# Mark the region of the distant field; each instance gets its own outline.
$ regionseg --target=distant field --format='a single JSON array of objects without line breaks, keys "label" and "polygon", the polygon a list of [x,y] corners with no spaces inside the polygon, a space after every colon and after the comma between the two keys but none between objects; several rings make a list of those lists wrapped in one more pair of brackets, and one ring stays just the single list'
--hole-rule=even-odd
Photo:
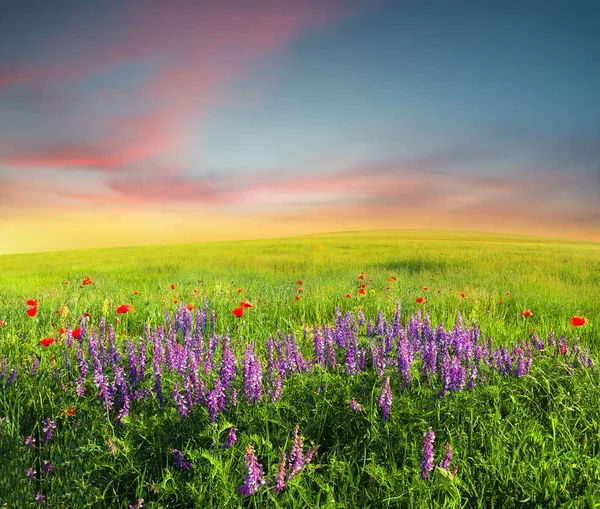
[{"label": "distant field", "polygon": [[[600,244],[505,235],[435,231],[376,231],[306,236],[286,239],[104,249],[0,256],[0,357],[4,356],[0,388],[0,456],[7,475],[0,482],[0,507],[34,507],[38,493],[53,507],[133,507],[143,497],[145,507],[465,507],[549,507],[553,506],[596,507],[600,504],[600,374]],[[289,452],[294,424],[307,445],[319,445],[312,462],[279,493],[273,488],[281,447]],[[237,363],[237,377],[226,390],[239,392],[239,404],[232,403],[232,392],[216,418],[208,411],[212,385],[222,376],[228,333]],[[436,465],[446,442],[453,444],[456,477],[437,467],[427,481],[420,478],[423,435],[431,425],[436,434]],[[244,447],[251,444],[268,478],[255,495],[240,496],[237,489],[244,481]],[[247,347],[253,340],[264,375],[261,401],[248,401]],[[172,314],[173,356],[185,355],[179,369],[157,356],[156,327],[169,327],[164,312]],[[332,326],[331,334],[356,338],[335,340],[334,365],[321,360],[313,327]],[[279,334],[289,343],[276,355],[283,364],[295,358],[296,368],[270,365],[266,340]],[[200,340],[200,322],[182,324],[187,306],[209,310]],[[383,420],[380,393],[387,377],[394,397],[389,418]],[[203,385],[194,402],[177,399],[190,390],[190,373],[196,369]],[[456,356],[455,369],[463,369],[463,385],[441,367]],[[229,449],[218,447],[233,425],[238,431],[237,443]],[[56,422],[55,438],[44,444],[43,418]],[[172,449],[181,450],[194,466],[188,471],[173,459]],[[111,385],[108,408],[99,391],[103,375]],[[101,317],[115,329],[112,348],[100,324]],[[79,352],[68,331],[85,328]],[[231,312],[245,299],[254,306],[238,317]],[[483,356],[474,360],[456,341],[464,341]],[[352,366],[353,347],[363,356],[361,369]],[[500,366],[502,355],[514,355],[507,373]],[[159,370],[165,399],[162,405],[155,384]],[[45,460],[53,463],[54,473],[42,475]],[[117,314],[118,307],[129,303],[136,311]],[[571,318],[585,316],[586,324],[574,328]],[[30,299],[37,299],[34,317],[27,314]],[[95,347],[116,351],[94,358]],[[34,449],[23,444],[29,435],[37,437]],[[587,348],[592,360],[588,366],[579,355]],[[141,359],[141,341],[147,349],[147,366]],[[433,367],[425,360],[435,344]],[[363,408],[359,411],[348,406],[353,397]],[[402,365],[409,358],[410,384]],[[125,400],[132,408],[121,422]],[[516,365],[533,362],[523,374]],[[54,338],[48,347],[40,345],[42,338]],[[306,364],[289,351],[298,348]],[[272,395],[277,383],[281,383],[279,398]],[[77,395],[78,378],[86,392]],[[405,346],[410,350],[402,361],[400,352]],[[35,466],[36,479],[25,473]]]}]

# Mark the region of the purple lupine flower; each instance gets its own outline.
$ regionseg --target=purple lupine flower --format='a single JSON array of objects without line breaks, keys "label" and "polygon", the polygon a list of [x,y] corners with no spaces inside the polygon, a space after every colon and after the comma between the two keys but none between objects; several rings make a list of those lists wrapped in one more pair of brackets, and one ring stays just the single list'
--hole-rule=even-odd
[{"label": "purple lupine flower", "polygon": [[236,427],[231,427],[229,431],[228,437],[223,446],[226,450],[230,448],[236,443],[237,439],[236,432],[238,431]]},{"label": "purple lupine flower", "polygon": [[42,435],[45,445],[53,439],[53,431],[54,431],[56,427],[54,422],[49,417],[42,422],[43,426],[42,431]]},{"label": "purple lupine flower", "polygon": [[182,452],[176,449],[172,450],[175,454],[174,463],[176,468],[183,470],[189,470],[192,468],[192,464],[185,456]]},{"label": "purple lupine flower", "polygon": [[275,381],[270,398],[270,402],[273,403],[279,400],[281,396],[283,385],[283,375],[282,373],[278,371],[278,375]]},{"label": "purple lupine flower", "polygon": [[450,443],[446,443],[444,456],[442,458],[440,462],[440,468],[445,469],[443,470],[448,470],[451,463],[453,454],[452,453],[452,448]]},{"label": "purple lupine flower", "polygon": [[145,499],[141,498],[136,503],[129,506],[129,509],[142,509],[143,507],[144,500]]},{"label": "purple lupine flower", "polygon": [[262,395],[262,367],[260,359],[255,353],[254,342],[250,341],[247,346],[243,358],[244,393],[249,403],[260,402]]},{"label": "purple lupine flower", "polygon": [[6,383],[6,387],[10,387],[16,378],[18,370],[18,365],[13,365],[9,374],[9,376]]},{"label": "purple lupine flower", "polygon": [[33,358],[32,366],[31,368],[30,375],[32,378],[36,376],[39,361],[38,357],[34,355]]},{"label": "purple lupine flower", "polygon": [[353,376],[358,373],[357,355],[358,343],[357,338],[355,337],[349,340],[348,342],[346,354],[346,365],[345,370],[349,375]]},{"label": "purple lupine flower", "polygon": [[183,418],[187,417],[188,412],[188,408],[187,403],[185,399],[180,392],[179,384],[176,380],[173,387],[173,391],[172,395],[177,407],[180,414]]},{"label": "purple lupine flower", "polygon": [[236,369],[237,360],[234,352],[231,346],[229,337],[227,334],[223,336],[222,345],[222,356],[220,373],[221,381],[224,390],[226,390],[229,386],[234,384],[237,376],[237,367]]},{"label": "purple lupine flower", "polygon": [[45,476],[48,476],[54,472],[54,468],[50,461],[48,460],[44,460],[43,463],[43,472]]},{"label": "purple lupine flower", "polygon": [[123,367],[119,365],[114,365],[115,379],[115,386],[119,391],[121,395],[122,406],[117,417],[117,422],[121,423],[125,417],[129,414],[130,402],[129,391],[125,380]]},{"label": "purple lupine flower", "polygon": [[264,474],[260,469],[262,465],[258,463],[258,462],[251,445],[246,446],[245,459],[245,463],[247,471],[244,482],[238,489],[240,495],[245,496],[254,494],[261,484],[265,483]]},{"label": "purple lupine flower", "polygon": [[210,421],[214,424],[217,420],[218,408],[218,396],[217,391],[213,389],[208,391],[206,395],[206,403]]},{"label": "purple lupine flower", "polygon": [[306,455],[304,460],[305,464],[305,465],[309,464],[312,459],[312,458],[317,450],[320,446],[318,445],[309,450]]},{"label": "purple lupine flower", "polygon": [[410,350],[410,346],[405,336],[404,331],[399,331],[400,337],[398,343],[398,367],[401,374],[404,382],[404,386],[407,386],[410,382],[411,378],[411,374],[410,367],[411,369],[412,359]]},{"label": "purple lupine flower", "polygon": [[30,449],[34,449],[36,446],[36,438],[33,436],[30,435],[26,437],[24,441],[25,446]]},{"label": "purple lupine flower", "polygon": [[161,409],[164,405],[164,399],[161,380],[162,374],[162,365],[164,354],[163,346],[164,336],[164,328],[160,327],[153,335],[153,361],[152,361],[154,381],[154,390]]},{"label": "purple lupine flower", "polygon": [[37,480],[36,473],[37,475],[37,471],[32,467],[28,468],[27,469],[26,474],[29,481],[32,482],[36,481]]},{"label": "purple lupine flower", "polygon": [[334,345],[331,328],[325,328],[325,348],[327,359],[327,363],[330,368],[336,368],[337,364]]},{"label": "purple lupine flower", "polygon": [[278,465],[278,471],[275,484],[274,490],[277,494],[284,490],[286,483],[285,471],[286,469],[286,456],[285,452],[281,449],[281,456],[280,461]]},{"label": "purple lupine flower", "polygon": [[434,456],[433,445],[435,438],[435,434],[430,426],[428,430],[424,435],[424,440],[422,450],[421,475],[421,479],[424,480],[428,479],[430,475],[429,472],[433,469],[434,465]]},{"label": "purple lupine flower", "polygon": [[297,423],[293,430],[292,436],[293,440],[292,447],[288,459],[288,472],[287,479],[290,480],[295,476],[303,469],[305,464],[304,459],[302,438],[298,434],[299,430],[299,426]]},{"label": "purple lupine flower", "polygon": [[450,370],[451,390],[455,392],[461,392],[464,388],[465,383],[466,379],[466,371],[464,365],[460,361],[459,357],[453,357],[450,366]]},{"label": "purple lupine flower", "polygon": [[39,505],[45,505],[46,503],[45,496],[41,493],[37,493],[34,498],[35,502]]},{"label": "purple lupine flower", "polygon": [[478,371],[477,364],[474,362],[470,365],[469,370],[469,378],[468,389],[469,391],[473,389],[475,385],[478,375]]},{"label": "purple lupine flower", "polygon": [[390,377],[386,377],[384,384],[381,390],[378,403],[383,412],[383,419],[386,420],[389,418],[392,401],[393,397],[389,384]]},{"label": "purple lupine flower", "polygon": [[352,398],[350,402],[350,405],[353,411],[358,412],[362,411],[362,407],[361,406],[356,400],[357,399]]}]

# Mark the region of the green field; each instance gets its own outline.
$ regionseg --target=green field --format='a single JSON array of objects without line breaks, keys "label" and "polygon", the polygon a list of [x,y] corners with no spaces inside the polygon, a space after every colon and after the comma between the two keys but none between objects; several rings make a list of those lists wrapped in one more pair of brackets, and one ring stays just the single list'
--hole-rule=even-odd
[{"label": "green field", "polygon": [[[600,328],[600,244],[504,235],[435,231],[370,231],[269,240],[70,251],[0,256],[0,357],[6,356],[0,387],[0,507],[34,507],[36,494],[43,494],[47,507],[135,507],[139,498],[152,507],[600,507]],[[182,313],[184,304],[202,310],[206,304],[216,317],[204,339],[219,342],[228,332],[236,355],[239,404],[228,404],[212,423],[205,403],[197,402],[183,418],[172,394],[193,368],[162,369],[163,406],[153,391],[152,344],[145,330],[166,326],[165,311]],[[439,396],[443,379],[425,374],[421,358],[414,358],[407,386],[395,365],[397,334],[380,372],[374,352],[384,348],[385,336],[374,330],[383,319],[392,324],[399,305],[401,326],[407,332],[412,313],[452,332],[460,312],[466,333],[479,327],[482,341],[492,338],[490,348],[525,349],[534,361],[526,375],[503,374],[483,364],[475,386]],[[119,423],[119,388],[111,410],[100,403],[86,336],[81,348],[89,366],[83,396],[77,395],[78,358],[59,328],[99,330],[101,317],[113,327],[120,361],[104,363],[102,371],[117,388],[112,369],[128,371],[128,345],[144,340],[148,347],[145,375],[132,385],[146,396],[135,398],[129,384],[130,412]],[[267,377],[266,339],[294,334],[296,346],[310,365],[315,356],[313,328],[337,323],[348,314],[356,323],[357,345],[365,354],[364,368],[351,374],[345,367],[347,348],[336,345],[337,366],[312,364],[301,372],[282,375],[282,395],[270,403],[274,382]],[[290,451],[292,431],[297,423],[306,448],[319,446],[311,462],[278,494],[273,487],[281,450]],[[243,355],[252,340],[263,367],[263,396],[260,402],[248,402],[244,395]],[[423,436],[430,426],[435,431],[435,464],[439,463],[446,443],[451,443],[456,476],[436,466],[427,480],[420,479]],[[237,489],[245,481],[244,451],[251,444],[267,480],[254,495],[241,497]],[[393,397],[389,419],[384,419],[378,401],[382,385],[388,376]],[[193,466],[188,470],[176,467],[173,450],[181,450]],[[217,368],[197,374],[208,389],[216,381]],[[43,420],[55,421],[54,437],[44,445]],[[228,450],[221,446],[233,425],[237,430],[237,442]],[[232,312],[244,298],[255,305],[238,318]],[[578,354],[587,348],[594,366],[584,366]],[[29,298],[38,300],[35,317],[27,316]],[[573,316],[584,316],[588,323],[576,328],[570,323]],[[115,314],[122,304],[132,304],[135,312]],[[178,332],[175,350],[184,348],[187,339]],[[224,361],[217,346],[212,368]],[[530,348],[534,338],[544,338],[544,347]],[[559,337],[568,344],[568,355],[559,350]],[[36,447],[25,446],[26,436],[36,437]],[[359,412],[349,407],[352,397],[363,407]],[[55,472],[44,474],[44,460],[52,464]],[[51,336],[55,341],[46,348],[38,342]],[[36,469],[35,480],[27,477],[27,468]],[[32,377],[34,358],[40,362]],[[80,284],[88,276],[93,284]]]}]

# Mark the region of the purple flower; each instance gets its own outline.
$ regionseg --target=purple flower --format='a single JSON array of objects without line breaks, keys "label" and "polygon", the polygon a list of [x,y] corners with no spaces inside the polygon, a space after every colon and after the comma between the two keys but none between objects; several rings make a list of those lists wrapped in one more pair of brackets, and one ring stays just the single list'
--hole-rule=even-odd
[{"label": "purple flower", "polygon": [[51,464],[49,460],[44,460],[43,463],[43,471],[45,476],[48,476],[54,472],[54,468],[52,464]]},{"label": "purple flower", "polygon": [[31,468],[28,468],[26,474],[28,479],[32,482],[37,480],[36,474],[37,472],[33,467],[29,467]]},{"label": "purple flower", "polygon": [[129,509],[142,509],[143,507],[144,499],[142,498],[140,498],[137,503],[129,506]]},{"label": "purple flower", "polygon": [[425,480],[429,478],[430,474],[428,473],[434,468],[434,456],[433,445],[435,438],[435,434],[430,426],[428,430],[424,435],[424,439],[422,451],[421,475],[421,479]]},{"label": "purple flower", "polygon": [[350,405],[352,409],[356,412],[362,411],[362,408],[360,404],[353,398],[352,398],[350,402]]},{"label": "purple flower", "polygon": [[246,350],[243,357],[243,367],[244,389],[244,393],[249,403],[260,401],[262,396],[262,367],[260,359],[255,353],[254,342],[250,341],[247,346]]},{"label": "purple flower", "polygon": [[303,468],[305,464],[303,450],[303,443],[302,438],[298,434],[299,430],[299,426],[297,423],[293,430],[292,436],[293,442],[288,458],[288,465],[289,471],[287,477],[288,480],[297,475]]},{"label": "purple flower", "polygon": [[177,381],[175,381],[173,389],[173,398],[180,414],[183,418],[187,417],[188,411],[187,403],[185,398],[181,395],[179,385]]},{"label": "purple flower", "polygon": [[45,445],[53,439],[53,432],[56,427],[54,422],[50,419],[48,418],[43,421],[43,423],[42,434]]},{"label": "purple flower", "polygon": [[174,462],[176,468],[183,470],[190,470],[192,467],[192,463],[188,460],[187,460],[182,452],[174,448],[173,452],[175,453],[175,457]]},{"label": "purple flower", "polygon": [[35,437],[30,435],[26,437],[24,442],[26,447],[33,449],[35,448],[36,439]]},{"label": "purple flower", "polygon": [[261,484],[265,483],[264,474],[261,470],[261,466],[258,462],[251,445],[246,446],[245,463],[247,471],[244,482],[238,489],[240,495],[245,496],[254,494]]},{"label": "purple flower", "polygon": [[390,378],[386,377],[384,384],[381,391],[378,403],[381,408],[383,412],[383,419],[386,420],[389,418],[390,412],[393,397],[389,386],[389,382]]},{"label": "purple flower", "polygon": [[443,470],[448,470],[449,467],[452,461],[452,448],[450,444],[451,443],[446,443],[444,456],[440,462],[440,468],[445,469]]},{"label": "purple flower", "polygon": [[278,494],[284,490],[286,483],[285,475],[286,465],[286,454],[282,449],[280,461],[278,465],[278,471],[276,479],[274,491]]},{"label": "purple flower", "polygon": [[231,427],[229,431],[229,434],[227,439],[224,445],[222,446],[226,449],[230,448],[236,443],[237,439],[236,432],[237,432],[237,428],[235,427]]},{"label": "purple flower", "polygon": [[35,496],[35,500],[38,505],[45,505],[46,503],[45,496],[41,493],[37,493]]},{"label": "purple flower", "polygon": [[32,378],[36,376],[39,361],[38,357],[34,355],[31,370],[30,375]]}]

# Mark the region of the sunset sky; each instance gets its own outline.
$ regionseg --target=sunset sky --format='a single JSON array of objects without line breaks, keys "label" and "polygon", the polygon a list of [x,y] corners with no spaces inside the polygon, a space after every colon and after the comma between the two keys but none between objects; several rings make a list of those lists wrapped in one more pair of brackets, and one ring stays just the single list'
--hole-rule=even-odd
[{"label": "sunset sky", "polygon": [[60,250],[78,248],[290,236],[299,234],[362,229],[457,229],[600,240],[600,1],[512,0],[497,2],[474,0],[295,0],[127,1],[1,0],[0,5],[0,253]]}]

